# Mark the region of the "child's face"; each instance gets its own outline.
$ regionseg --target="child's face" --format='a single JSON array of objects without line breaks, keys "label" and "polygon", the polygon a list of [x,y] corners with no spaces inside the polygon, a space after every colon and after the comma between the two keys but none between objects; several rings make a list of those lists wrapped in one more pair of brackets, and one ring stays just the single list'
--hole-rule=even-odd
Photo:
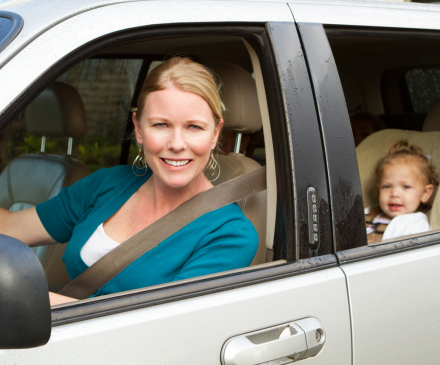
[{"label": "child's face", "polygon": [[415,162],[410,162],[401,160],[394,163],[389,163],[384,166],[382,176],[379,187],[379,203],[381,210],[391,218],[404,214],[416,212],[421,202],[426,203],[429,199],[434,189],[433,184],[425,185],[424,180]]}]

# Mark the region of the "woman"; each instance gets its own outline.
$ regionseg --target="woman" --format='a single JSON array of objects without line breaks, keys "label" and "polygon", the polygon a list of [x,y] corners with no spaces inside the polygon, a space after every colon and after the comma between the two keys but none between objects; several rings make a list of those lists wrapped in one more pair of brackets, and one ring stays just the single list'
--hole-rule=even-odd
[{"label": "woman", "polygon": [[[58,196],[35,207],[17,212],[0,211],[1,232],[19,239],[31,246],[50,244],[57,242],[69,242],[63,257],[69,276],[73,279],[116,246],[151,224],[197,194],[214,186],[204,176],[204,169],[215,166],[212,152],[216,147],[222,124],[222,103],[213,77],[209,70],[187,58],[171,58],[152,71],[144,83],[139,97],[137,110],[133,115],[136,141],[142,146],[133,166],[118,166],[108,169],[101,169],[70,187],[62,190]],[[232,204],[200,217],[164,241],[141,257],[98,290],[94,296],[149,286],[247,266],[251,263],[258,246],[258,237],[255,230],[236,204]],[[74,299],[50,293],[51,304],[60,304]]]}]

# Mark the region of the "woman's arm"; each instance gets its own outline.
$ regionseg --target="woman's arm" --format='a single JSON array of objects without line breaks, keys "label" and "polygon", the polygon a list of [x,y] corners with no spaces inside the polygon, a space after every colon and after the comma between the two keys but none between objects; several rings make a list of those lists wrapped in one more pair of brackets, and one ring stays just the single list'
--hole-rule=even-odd
[{"label": "woman's arm", "polygon": [[41,222],[34,206],[33,207],[19,211],[11,212],[0,207],[0,233],[6,235],[13,237],[22,241],[27,245],[32,247],[56,243],[56,242],[48,233]]},{"label": "woman's arm", "polygon": [[57,293],[49,292],[50,305],[52,306],[66,303],[74,301],[76,301],[79,299],[76,299],[58,294]]}]

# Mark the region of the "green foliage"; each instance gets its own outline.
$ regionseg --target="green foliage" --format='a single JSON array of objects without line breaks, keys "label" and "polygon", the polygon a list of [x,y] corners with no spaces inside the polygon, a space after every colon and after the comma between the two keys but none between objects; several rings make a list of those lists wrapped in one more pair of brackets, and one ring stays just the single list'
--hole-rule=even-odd
[{"label": "green foliage", "polygon": [[92,165],[113,166],[119,164],[120,149],[120,145],[111,145],[103,146],[98,144],[98,142],[95,142],[91,144],[82,144],[78,145],[77,150],[78,159],[83,162],[87,165]]}]

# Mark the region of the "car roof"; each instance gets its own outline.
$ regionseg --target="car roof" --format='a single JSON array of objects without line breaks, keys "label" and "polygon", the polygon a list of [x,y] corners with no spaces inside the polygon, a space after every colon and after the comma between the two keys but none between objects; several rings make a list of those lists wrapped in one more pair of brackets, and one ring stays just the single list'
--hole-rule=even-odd
[{"label": "car roof", "polygon": [[[0,11],[6,11],[16,13],[22,17],[24,21],[24,25],[22,29],[15,39],[0,53],[0,65],[3,65],[30,43],[39,36],[51,28],[63,21],[84,12],[101,7],[124,3],[142,1],[154,1],[152,0],[41,0],[0,0]],[[269,0],[240,0],[247,2],[260,2],[289,3],[297,7],[303,4],[309,6],[318,7],[332,5],[332,12],[336,13],[343,8],[345,13],[351,8],[359,9],[359,7],[374,8],[378,10],[399,9],[415,10],[419,11],[440,12],[440,5],[431,4],[375,1],[367,0],[334,0],[330,1],[322,0],[297,0],[291,1]],[[208,0],[211,1],[237,1],[235,0]],[[206,3],[206,0],[191,0],[193,1],[202,1]]]}]

